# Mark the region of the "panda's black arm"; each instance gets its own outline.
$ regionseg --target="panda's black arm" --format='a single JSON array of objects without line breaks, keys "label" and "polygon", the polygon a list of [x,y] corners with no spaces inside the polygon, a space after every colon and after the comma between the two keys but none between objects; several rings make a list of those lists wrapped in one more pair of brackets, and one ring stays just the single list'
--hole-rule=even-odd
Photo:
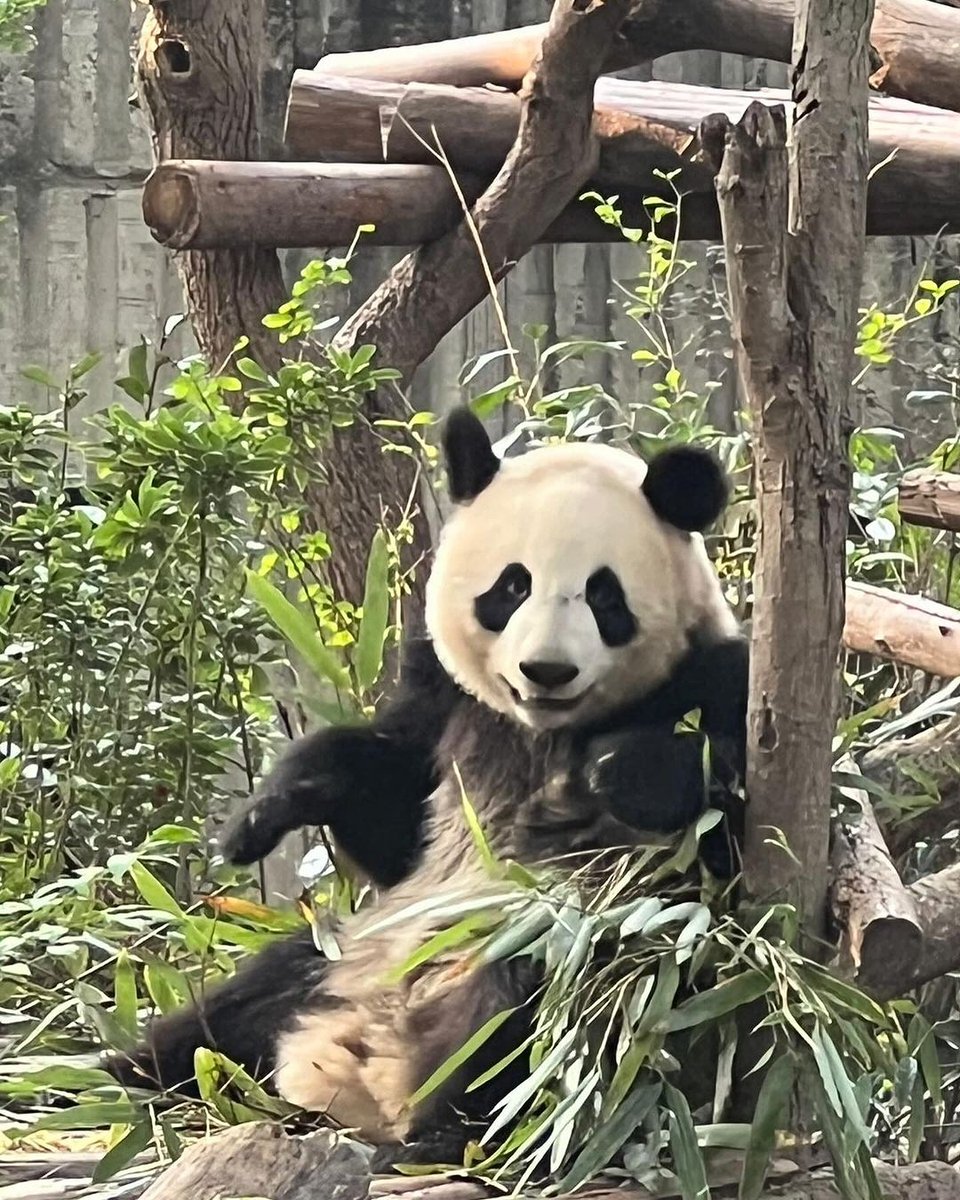
[{"label": "panda's black arm", "polygon": [[226,859],[244,865],[262,859],[291,831],[307,826],[327,825],[337,846],[377,883],[388,887],[403,878],[414,865],[421,846],[425,801],[436,785],[434,752],[460,692],[439,665],[430,642],[420,638],[405,645],[399,689],[392,699],[383,703],[370,725],[325,727],[295,741],[259,786],[251,804],[229,827],[221,842]]},{"label": "panda's black arm", "polygon": [[[746,716],[749,675],[749,642],[741,637],[694,648],[666,685],[619,716],[613,726],[593,732],[584,749],[582,772],[587,787],[616,816],[634,828],[665,834],[681,830],[693,822],[707,806],[718,808],[727,818],[724,826],[710,833],[702,848],[706,861],[719,874],[731,873],[731,843],[741,840],[743,825],[743,804],[735,786],[745,771]],[[673,732],[676,722],[696,707],[701,711],[700,732]],[[704,748],[709,737],[710,778],[704,787]]]}]

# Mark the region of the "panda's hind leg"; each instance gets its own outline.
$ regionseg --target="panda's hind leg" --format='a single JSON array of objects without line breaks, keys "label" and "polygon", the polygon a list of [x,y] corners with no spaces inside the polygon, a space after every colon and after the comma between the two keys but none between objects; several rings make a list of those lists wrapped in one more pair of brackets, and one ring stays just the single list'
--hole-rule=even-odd
[{"label": "panda's hind leg", "polygon": [[124,1086],[171,1091],[195,1096],[194,1053],[201,1046],[221,1052],[257,1079],[268,1083],[275,1066],[275,1047],[278,1036],[292,1025],[324,977],[328,963],[317,951],[310,931],[306,929],[267,946],[239,967],[235,975],[202,991],[192,1004],[155,1019],[148,1027],[140,1044],[130,1053],[115,1051],[106,1056],[105,1066]]}]

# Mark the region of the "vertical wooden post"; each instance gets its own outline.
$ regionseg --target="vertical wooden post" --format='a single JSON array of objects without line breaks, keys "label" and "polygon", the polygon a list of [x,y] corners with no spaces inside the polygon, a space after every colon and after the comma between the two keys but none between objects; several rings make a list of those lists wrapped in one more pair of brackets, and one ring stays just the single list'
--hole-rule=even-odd
[{"label": "vertical wooden post", "polygon": [[753,426],[760,536],[756,569],[747,789],[750,798],[743,873],[747,901],[765,905],[777,898],[795,903],[806,931],[814,939],[823,929],[828,868],[831,749],[838,709],[838,660],[844,616],[844,556],[849,490],[849,394],[864,248],[866,199],[868,43],[873,0],[798,0],[793,49],[793,108],[789,139],[784,111],[753,105],[736,126],[723,117],[706,121],[702,133],[716,166],[738,369]]}]

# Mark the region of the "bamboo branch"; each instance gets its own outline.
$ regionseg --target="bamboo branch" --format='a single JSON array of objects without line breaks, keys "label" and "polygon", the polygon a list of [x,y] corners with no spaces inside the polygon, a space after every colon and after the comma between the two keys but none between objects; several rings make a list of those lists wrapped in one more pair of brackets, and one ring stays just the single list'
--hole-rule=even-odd
[{"label": "bamboo branch", "polygon": [[922,469],[908,473],[902,478],[899,489],[898,508],[903,520],[913,525],[937,528],[960,533],[960,475],[941,471]]},{"label": "bamboo branch", "polygon": [[843,641],[849,651],[871,654],[916,668],[938,677],[951,678],[960,675],[960,611],[917,595],[905,595],[851,580],[846,589],[847,607]]},{"label": "bamboo branch", "polygon": [[[790,63],[794,0],[658,0],[634,6],[635,10],[612,46],[604,70],[616,70],[683,50],[712,50]],[[539,25],[431,44],[327,55],[317,65],[326,73],[403,83],[418,82],[446,83],[462,87],[489,84],[515,89],[538,54],[547,26]],[[878,0],[869,38],[879,61],[870,82],[890,95],[960,111],[960,73],[957,69],[957,48],[960,43],[960,11],[926,0]]]}]

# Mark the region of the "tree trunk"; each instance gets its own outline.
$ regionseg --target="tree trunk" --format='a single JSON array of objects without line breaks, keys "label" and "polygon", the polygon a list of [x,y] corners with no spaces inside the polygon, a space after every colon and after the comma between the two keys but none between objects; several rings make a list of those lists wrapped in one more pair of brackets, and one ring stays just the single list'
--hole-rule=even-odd
[{"label": "tree trunk", "polygon": [[[263,41],[263,0],[153,0],[142,29],[137,66],[143,98],[152,122],[155,156],[159,162],[169,159],[255,160],[259,157],[258,114]],[[336,435],[327,455],[329,483],[308,493],[305,526],[325,530],[334,552],[326,570],[337,595],[358,604],[363,597],[367,552],[385,510],[397,521],[415,490],[416,466],[412,457],[382,451],[382,440],[371,424],[378,417],[398,418],[407,415],[402,395],[386,388],[366,403],[363,415],[350,430]],[[215,367],[225,360],[242,335],[250,339],[250,354],[270,371],[281,365],[280,347],[274,335],[263,327],[261,318],[288,298],[275,250],[242,242],[228,249],[185,250],[177,260],[200,349]],[[411,561],[420,556],[429,542],[425,520],[416,521]],[[416,586],[410,607],[414,619],[420,608],[420,585]]]},{"label": "tree trunk", "polygon": [[760,534],[755,581],[747,782],[750,815],[744,849],[744,887],[748,902],[765,906],[777,898],[794,904],[811,948],[824,931],[828,865],[832,741],[836,728],[839,654],[844,617],[844,554],[849,495],[848,404],[865,237],[869,0],[801,0],[794,35],[793,126],[788,170],[784,112],[753,104],[738,126],[719,116],[701,134],[720,162],[717,184],[724,235],[738,369],[753,421]]},{"label": "tree trunk", "polygon": [[[187,0],[151,4],[142,28],[137,65],[141,93],[150,115],[155,159],[184,158],[256,159],[259,154],[258,122],[260,64],[263,52],[263,0],[209,0],[202,4]],[[256,247],[240,247],[209,252],[187,251],[176,258],[198,344],[215,368],[227,359],[241,333],[250,338],[252,355],[268,369],[275,369],[280,361],[277,339],[261,325],[261,318],[284,302],[286,294],[277,256],[272,250]]]}]

